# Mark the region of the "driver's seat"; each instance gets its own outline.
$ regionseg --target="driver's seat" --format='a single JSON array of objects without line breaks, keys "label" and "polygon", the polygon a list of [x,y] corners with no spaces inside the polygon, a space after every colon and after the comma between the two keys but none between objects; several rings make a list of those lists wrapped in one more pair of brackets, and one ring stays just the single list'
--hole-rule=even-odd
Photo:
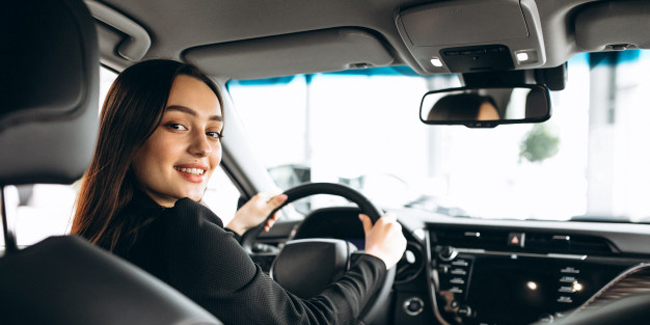
[{"label": "driver's seat", "polygon": [[[0,88],[0,186],[40,183],[71,183],[83,174],[93,151],[97,129],[99,67],[97,42],[93,19],[81,0],[23,0],[3,2],[0,38],[4,43],[0,56],[3,67]],[[51,237],[24,250],[17,247],[13,230],[9,227],[12,215],[7,215],[4,195],[2,195],[2,220],[5,242],[4,256],[0,257],[0,324],[221,324],[217,319],[177,291],[147,273],[75,236]]]}]

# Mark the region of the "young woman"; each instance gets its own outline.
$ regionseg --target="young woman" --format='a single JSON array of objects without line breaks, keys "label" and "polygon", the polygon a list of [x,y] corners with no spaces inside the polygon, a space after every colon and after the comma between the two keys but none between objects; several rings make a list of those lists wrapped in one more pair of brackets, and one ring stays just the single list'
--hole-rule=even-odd
[{"label": "young woman", "polygon": [[[80,190],[72,231],[130,261],[171,285],[211,312],[226,324],[353,324],[387,269],[396,264],[407,245],[394,216],[384,215],[373,227],[368,217],[361,216],[366,234],[365,253],[342,278],[313,299],[301,299],[284,290],[257,267],[239,245],[237,238],[247,230],[261,223],[270,212],[286,200],[284,195],[257,194],[239,210],[225,229],[220,219],[207,208],[199,204],[209,179],[221,159],[221,139],[224,127],[223,101],[215,84],[194,66],[170,60],[152,60],[135,64],[120,74],[109,91],[103,108],[97,148]],[[271,219],[266,228],[273,224]]]}]

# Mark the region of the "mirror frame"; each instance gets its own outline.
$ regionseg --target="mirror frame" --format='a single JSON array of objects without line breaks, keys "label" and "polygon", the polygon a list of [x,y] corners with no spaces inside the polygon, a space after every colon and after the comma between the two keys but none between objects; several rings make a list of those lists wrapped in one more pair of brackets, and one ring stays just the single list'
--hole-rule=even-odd
[{"label": "mirror frame", "polygon": [[[442,89],[430,91],[424,94],[420,103],[419,118],[422,123],[429,125],[463,125],[470,128],[493,128],[501,124],[512,124],[535,123],[539,123],[547,121],[551,116],[551,110],[552,108],[549,88],[544,85],[530,84],[520,84],[518,85],[510,85],[487,87],[463,87]],[[467,120],[451,120],[432,121],[423,119],[423,113],[425,98],[431,94],[460,91],[484,89],[502,89],[504,88],[519,88],[538,89],[542,90],[546,103],[540,103],[546,105],[548,109],[547,114],[543,116],[512,120],[505,120],[507,119],[485,121]]]}]

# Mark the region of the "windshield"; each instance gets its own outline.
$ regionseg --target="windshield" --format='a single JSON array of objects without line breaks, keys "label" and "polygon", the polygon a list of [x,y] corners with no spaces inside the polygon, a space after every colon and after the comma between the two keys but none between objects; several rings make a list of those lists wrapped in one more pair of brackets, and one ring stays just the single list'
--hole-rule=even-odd
[{"label": "windshield", "polygon": [[646,52],[628,51],[575,56],[568,63],[568,81],[565,90],[551,92],[553,109],[552,116],[546,123],[537,124],[502,125],[494,129],[472,129],[461,126],[426,126],[418,118],[420,100],[426,91],[461,86],[458,77],[451,75],[421,77],[402,68],[368,69],[350,73],[329,73],[264,80],[229,82],[228,88],[255,149],[277,183],[283,189],[308,181],[340,182],[359,189],[384,208],[409,207],[455,216],[508,219],[646,221],[650,214],[650,206],[644,198],[650,191],[650,155],[646,145],[650,130],[646,125],[650,112],[645,101],[650,93],[650,60]]}]

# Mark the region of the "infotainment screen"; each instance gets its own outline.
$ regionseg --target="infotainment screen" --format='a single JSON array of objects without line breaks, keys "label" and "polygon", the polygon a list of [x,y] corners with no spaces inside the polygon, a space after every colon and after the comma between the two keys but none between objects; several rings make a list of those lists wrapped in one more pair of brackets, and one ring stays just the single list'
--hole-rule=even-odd
[{"label": "infotainment screen", "polygon": [[528,324],[548,315],[549,314],[570,308],[572,304],[557,306],[559,272],[555,262],[551,260],[543,264],[526,257],[489,256],[475,258],[473,273],[465,299],[468,305],[473,307],[476,312],[476,319],[488,324]]},{"label": "infotainment screen", "polygon": [[558,256],[537,254],[493,253],[462,253],[447,261],[437,259],[437,268],[440,299],[438,306],[443,313],[460,324],[493,325],[514,325],[529,324],[542,319],[551,319],[568,311],[578,307],[623,270],[625,266],[609,265],[582,259],[578,256]]}]

